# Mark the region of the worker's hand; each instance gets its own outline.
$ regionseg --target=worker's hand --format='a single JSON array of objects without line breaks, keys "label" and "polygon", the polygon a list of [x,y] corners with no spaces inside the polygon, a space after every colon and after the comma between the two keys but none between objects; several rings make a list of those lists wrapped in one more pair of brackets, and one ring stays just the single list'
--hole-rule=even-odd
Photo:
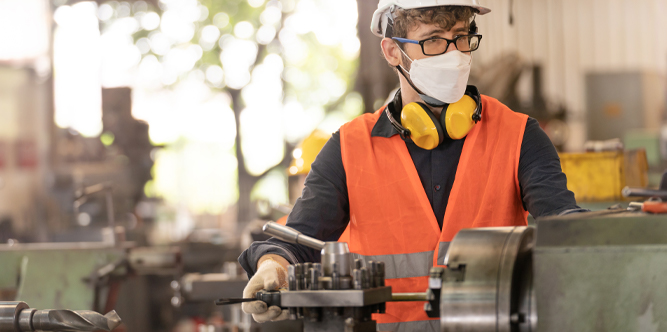
[{"label": "worker's hand", "polygon": [[[259,290],[265,290],[269,291],[287,287],[287,272],[283,265],[272,259],[267,259],[260,262],[256,273],[249,281],[243,292],[243,298],[254,298]],[[260,323],[271,321],[283,320],[289,318],[289,310],[282,310],[277,306],[272,306],[267,308],[267,304],[262,301],[256,301],[252,302],[246,302],[242,304],[242,310],[246,313],[252,314],[254,320]]]}]

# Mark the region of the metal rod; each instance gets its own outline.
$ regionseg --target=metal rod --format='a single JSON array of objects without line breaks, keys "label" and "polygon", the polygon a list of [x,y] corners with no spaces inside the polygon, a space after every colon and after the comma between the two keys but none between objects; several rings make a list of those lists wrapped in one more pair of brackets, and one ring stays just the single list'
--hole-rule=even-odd
[{"label": "metal rod", "polygon": [[622,195],[625,197],[654,197],[667,198],[667,190],[655,190],[640,188],[634,188],[626,187],[622,189]]},{"label": "metal rod", "polygon": [[100,183],[86,187],[80,189],[76,191],[75,195],[75,199],[79,199],[83,197],[87,196],[106,190],[109,185],[108,183],[102,182],[104,183]]},{"label": "metal rod", "polygon": [[13,332],[19,329],[18,322],[20,314],[23,310],[30,308],[25,302],[13,301],[8,302],[0,302],[0,332]]},{"label": "metal rod", "polygon": [[0,332],[21,332],[44,331],[111,331],[121,324],[121,320],[114,310],[103,316],[95,311],[84,310],[76,311],[65,309],[54,309],[40,310],[32,309],[24,302],[0,302]]},{"label": "metal rod", "polygon": [[418,301],[428,301],[428,296],[426,292],[422,292],[424,293],[392,293],[392,302],[397,302]]},{"label": "metal rod", "polygon": [[266,223],[263,227],[263,232],[284,241],[296,244],[300,244],[314,249],[320,250],[324,248],[325,242],[316,239],[308,236],[304,235],[298,231],[286,226],[281,225],[271,221]]}]

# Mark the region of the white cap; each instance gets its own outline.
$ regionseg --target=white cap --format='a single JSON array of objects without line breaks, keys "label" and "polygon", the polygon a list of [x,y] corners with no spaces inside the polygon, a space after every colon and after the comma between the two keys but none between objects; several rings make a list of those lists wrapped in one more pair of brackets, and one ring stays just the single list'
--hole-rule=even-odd
[{"label": "white cap", "polygon": [[376,35],[380,37],[384,37],[384,32],[386,28],[387,22],[385,15],[391,11],[393,6],[407,9],[442,6],[465,6],[474,8],[479,11],[479,15],[483,15],[488,13],[492,10],[486,7],[480,6],[478,0],[379,0],[378,9],[374,12],[371,24],[371,31]]}]

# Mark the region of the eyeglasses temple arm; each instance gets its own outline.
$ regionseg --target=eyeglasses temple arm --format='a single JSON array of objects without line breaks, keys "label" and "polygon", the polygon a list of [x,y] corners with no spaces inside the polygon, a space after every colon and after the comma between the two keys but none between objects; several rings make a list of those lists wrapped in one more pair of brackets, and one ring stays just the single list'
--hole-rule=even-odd
[{"label": "eyeglasses temple arm", "polygon": [[392,37],[393,40],[396,40],[400,42],[405,43],[419,44],[419,41],[403,38],[396,37]]}]

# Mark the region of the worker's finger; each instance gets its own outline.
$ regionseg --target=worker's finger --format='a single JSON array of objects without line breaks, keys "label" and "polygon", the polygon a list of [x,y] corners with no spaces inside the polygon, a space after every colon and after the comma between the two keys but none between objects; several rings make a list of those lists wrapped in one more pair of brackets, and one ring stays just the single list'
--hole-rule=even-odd
[{"label": "worker's finger", "polygon": [[257,275],[250,279],[243,291],[243,297],[246,298],[254,298],[256,294],[258,291],[263,289],[264,285],[264,280],[261,276]]},{"label": "worker's finger", "polygon": [[289,318],[289,310],[282,310],[281,314],[277,317],[271,320],[274,321],[278,321],[285,320]]},{"label": "worker's finger", "polygon": [[252,315],[256,322],[261,323],[262,323],[273,320],[279,317],[282,313],[282,311],[280,307],[276,306],[270,306],[267,311],[263,313],[254,314]]},{"label": "worker's finger", "polygon": [[261,301],[255,301],[251,302],[246,302],[242,303],[242,311],[248,314],[261,314],[267,312],[267,305],[265,302]]}]

